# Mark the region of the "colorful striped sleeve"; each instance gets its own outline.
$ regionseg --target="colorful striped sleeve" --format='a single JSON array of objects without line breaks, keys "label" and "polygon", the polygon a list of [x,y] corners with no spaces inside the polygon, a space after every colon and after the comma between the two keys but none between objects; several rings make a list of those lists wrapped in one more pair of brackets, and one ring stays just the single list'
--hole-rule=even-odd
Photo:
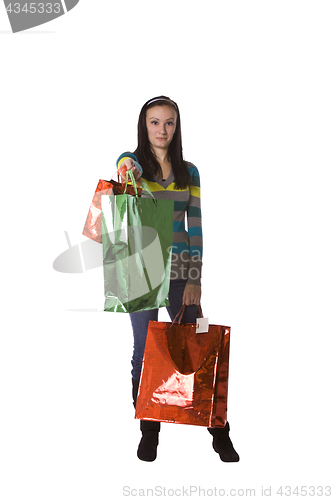
[{"label": "colorful striped sleeve", "polygon": [[187,208],[188,235],[189,239],[190,260],[188,274],[188,284],[200,284],[201,280],[202,265],[203,247],[202,224],[200,190],[200,178],[198,169],[194,165],[188,166],[193,184],[189,188],[190,196]]}]

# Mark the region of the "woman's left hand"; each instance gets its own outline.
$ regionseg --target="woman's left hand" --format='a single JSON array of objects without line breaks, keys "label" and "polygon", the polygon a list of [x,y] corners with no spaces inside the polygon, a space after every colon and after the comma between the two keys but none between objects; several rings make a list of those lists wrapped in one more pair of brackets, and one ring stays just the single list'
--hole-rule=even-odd
[{"label": "woman's left hand", "polygon": [[201,293],[201,286],[199,285],[190,284],[186,284],[183,295],[183,304],[188,305],[200,305]]}]

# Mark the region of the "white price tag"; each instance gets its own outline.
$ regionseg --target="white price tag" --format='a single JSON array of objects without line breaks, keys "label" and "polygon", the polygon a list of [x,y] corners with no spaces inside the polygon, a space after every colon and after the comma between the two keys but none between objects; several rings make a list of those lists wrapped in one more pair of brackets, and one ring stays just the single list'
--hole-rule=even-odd
[{"label": "white price tag", "polygon": [[196,329],[196,333],[207,333],[209,330],[209,323],[208,318],[197,318]]}]

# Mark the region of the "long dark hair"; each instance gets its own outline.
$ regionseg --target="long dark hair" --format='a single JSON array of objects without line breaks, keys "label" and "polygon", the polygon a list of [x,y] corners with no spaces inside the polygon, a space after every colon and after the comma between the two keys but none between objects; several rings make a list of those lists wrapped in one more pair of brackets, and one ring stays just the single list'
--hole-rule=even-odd
[{"label": "long dark hair", "polygon": [[175,185],[176,189],[184,189],[192,183],[187,164],[184,160],[182,150],[181,127],[179,108],[176,103],[166,96],[160,96],[151,99],[144,104],[139,115],[138,126],[138,145],[134,153],[143,169],[144,176],[148,179],[157,174],[162,175],[162,170],[158,160],[155,155],[149,141],[146,123],[146,112],[150,107],[157,106],[167,105],[174,108],[177,113],[176,127],[173,138],[168,149],[168,155],[170,159],[175,179]]}]

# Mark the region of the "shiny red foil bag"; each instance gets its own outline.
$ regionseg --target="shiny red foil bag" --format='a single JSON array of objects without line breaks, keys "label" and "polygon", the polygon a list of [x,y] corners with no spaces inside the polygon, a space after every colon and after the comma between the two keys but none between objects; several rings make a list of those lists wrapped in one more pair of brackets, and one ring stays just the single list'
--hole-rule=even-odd
[{"label": "shiny red foil bag", "polygon": [[[102,243],[101,209],[101,196],[106,195],[129,194],[134,196],[136,192],[132,184],[128,184],[126,188],[126,181],[121,183],[112,180],[108,181],[100,179],[96,188],[94,196],[90,205],[88,213],[82,234],[97,242]],[[142,194],[142,188],[140,188],[140,179],[137,183],[137,190],[138,194]]]},{"label": "shiny red foil bag", "polygon": [[135,418],[142,420],[150,420],[173,423],[196,425],[210,427],[224,427],[227,421],[227,405],[229,362],[230,327],[210,324],[208,333],[196,333],[196,324],[168,323],[150,321],[148,330],[136,408]]}]

